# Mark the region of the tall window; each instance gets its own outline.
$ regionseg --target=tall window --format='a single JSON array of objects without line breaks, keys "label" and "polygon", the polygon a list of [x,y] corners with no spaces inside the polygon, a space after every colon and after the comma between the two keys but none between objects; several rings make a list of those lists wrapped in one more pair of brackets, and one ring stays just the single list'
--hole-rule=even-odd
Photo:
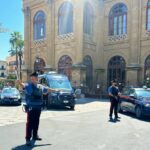
[{"label": "tall window", "polygon": [[117,4],[111,9],[109,16],[109,35],[117,35],[126,34],[127,32],[127,9],[126,5],[125,5],[121,3]]},{"label": "tall window", "polygon": [[73,5],[69,2],[65,2],[60,6],[58,14],[58,34],[61,35],[71,33],[73,32]]},{"label": "tall window", "polygon": [[34,17],[34,40],[37,40],[42,39],[46,37],[46,17],[44,12],[42,11],[38,11]]},{"label": "tall window", "polygon": [[94,19],[93,9],[89,3],[88,2],[85,4],[84,11],[84,26],[83,24],[84,29],[84,33],[89,34],[87,35],[91,35],[93,32],[93,21],[94,23],[93,17]]},{"label": "tall window", "polygon": [[148,0],[147,7],[147,14],[146,27],[147,30],[150,30],[150,0]]}]

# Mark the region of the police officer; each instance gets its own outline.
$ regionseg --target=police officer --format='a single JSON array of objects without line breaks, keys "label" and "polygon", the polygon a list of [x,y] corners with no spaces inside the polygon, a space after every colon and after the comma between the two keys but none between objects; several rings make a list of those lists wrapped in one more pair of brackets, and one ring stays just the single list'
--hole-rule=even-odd
[{"label": "police officer", "polygon": [[26,130],[26,134],[25,138],[26,140],[26,144],[27,146],[31,146],[31,136],[33,140],[43,140],[38,136],[39,120],[40,122],[41,109],[43,105],[43,94],[47,94],[49,92],[56,91],[49,88],[46,88],[37,84],[38,82],[38,74],[35,72],[30,75],[30,82],[25,84],[21,83],[21,81],[17,81],[18,84],[22,86],[25,90],[25,98],[27,106],[27,115]]},{"label": "police officer", "polygon": [[111,83],[112,84],[108,89],[108,94],[110,99],[111,105],[110,106],[110,110],[109,114],[110,120],[111,122],[113,120],[112,116],[113,114],[113,110],[114,112],[116,122],[121,117],[118,117],[118,112],[117,107],[118,109],[118,104],[119,98],[118,98],[120,94],[119,90],[117,86],[117,82],[116,84],[115,80],[111,81]]}]

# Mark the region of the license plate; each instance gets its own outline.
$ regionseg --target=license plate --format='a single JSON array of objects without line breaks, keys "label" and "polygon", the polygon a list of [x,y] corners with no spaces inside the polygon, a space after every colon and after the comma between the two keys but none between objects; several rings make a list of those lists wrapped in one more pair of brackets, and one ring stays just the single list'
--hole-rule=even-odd
[{"label": "license plate", "polygon": [[68,100],[65,100],[62,102],[67,103],[68,103]]}]

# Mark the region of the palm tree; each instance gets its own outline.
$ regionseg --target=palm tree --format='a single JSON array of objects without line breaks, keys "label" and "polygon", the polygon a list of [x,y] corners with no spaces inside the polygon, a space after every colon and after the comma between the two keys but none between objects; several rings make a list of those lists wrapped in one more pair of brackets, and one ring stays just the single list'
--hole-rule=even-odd
[{"label": "palm tree", "polygon": [[22,35],[18,32],[15,32],[11,33],[10,41],[11,49],[9,51],[10,55],[12,56],[16,55],[16,62],[17,76],[18,74],[18,57],[19,55],[19,59],[20,65],[19,63],[20,67],[20,79],[21,77],[21,70],[22,56],[23,52],[24,42],[22,39]]}]

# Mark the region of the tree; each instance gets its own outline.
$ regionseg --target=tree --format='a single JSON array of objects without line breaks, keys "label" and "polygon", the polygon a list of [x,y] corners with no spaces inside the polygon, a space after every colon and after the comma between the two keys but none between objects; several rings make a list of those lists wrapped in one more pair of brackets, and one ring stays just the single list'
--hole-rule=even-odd
[{"label": "tree", "polygon": [[9,51],[10,55],[12,56],[16,55],[16,62],[17,76],[18,74],[18,58],[19,56],[19,60],[20,64],[19,63],[20,69],[20,75],[19,73],[21,79],[21,69],[22,59],[24,44],[24,40],[23,42],[22,35],[18,32],[13,32],[12,34],[11,32],[10,39],[10,43],[11,49]]}]

